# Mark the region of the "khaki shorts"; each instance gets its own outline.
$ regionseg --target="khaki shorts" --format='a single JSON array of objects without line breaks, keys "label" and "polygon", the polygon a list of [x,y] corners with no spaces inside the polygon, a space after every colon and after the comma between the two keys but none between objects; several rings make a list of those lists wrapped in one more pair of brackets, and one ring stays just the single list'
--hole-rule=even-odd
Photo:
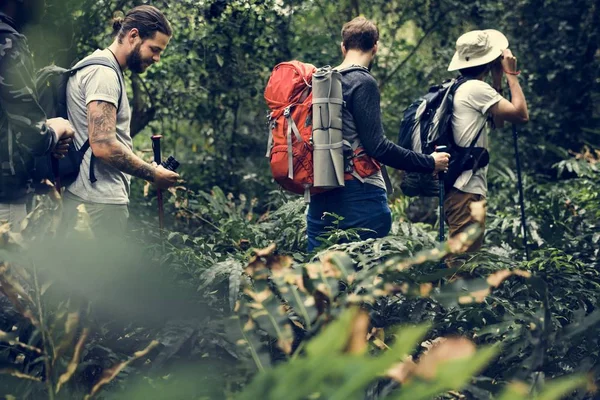
[{"label": "khaki shorts", "polygon": [[[471,215],[470,204],[485,199],[482,195],[467,193],[453,188],[446,194],[444,203],[445,219],[449,227],[449,236],[451,237],[465,230],[467,227],[476,222]],[[477,251],[482,247],[484,236],[483,234],[466,250],[469,252]],[[485,219],[481,226],[485,232]]]}]

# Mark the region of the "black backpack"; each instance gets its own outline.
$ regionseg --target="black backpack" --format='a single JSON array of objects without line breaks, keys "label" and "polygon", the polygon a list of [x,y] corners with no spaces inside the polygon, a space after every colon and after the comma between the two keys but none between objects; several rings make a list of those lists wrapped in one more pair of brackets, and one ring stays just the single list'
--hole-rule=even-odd
[{"label": "black backpack", "polygon": [[[485,148],[474,146],[482,133],[483,127],[478,133],[468,147],[462,147],[455,144],[452,128],[453,101],[456,90],[469,79],[461,76],[456,79],[446,81],[441,84],[430,87],[428,93],[416,100],[404,111],[398,138],[398,144],[402,147],[423,154],[430,154],[434,152],[437,146],[447,146],[446,152],[450,153],[451,157],[448,172],[443,175],[445,190],[449,190],[454,184],[457,178],[465,171],[470,169],[475,172],[489,164],[489,154]],[[408,196],[434,197],[439,195],[438,178],[429,173],[406,172],[401,184],[401,191]]]},{"label": "black backpack", "polygon": [[[38,102],[46,114],[47,118],[61,117],[67,119],[66,93],[68,80],[78,71],[89,66],[98,65],[112,68],[116,73],[122,85],[121,73],[109,61],[102,57],[91,57],[69,69],[62,68],[55,65],[51,65],[43,68],[39,71],[35,82],[38,95]],[[33,175],[34,181],[39,182],[46,178],[60,186],[67,186],[75,181],[78,175],[83,158],[90,147],[89,139],[79,148],[72,142],[66,156],[61,159],[57,159],[51,155],[40,157],[36,159]],[[89,178],[92,183],[97,181],[94,171],[95,157],[92,153],[90,163]],[[120,93],[118,103],[120,107],[122,93]]]}]

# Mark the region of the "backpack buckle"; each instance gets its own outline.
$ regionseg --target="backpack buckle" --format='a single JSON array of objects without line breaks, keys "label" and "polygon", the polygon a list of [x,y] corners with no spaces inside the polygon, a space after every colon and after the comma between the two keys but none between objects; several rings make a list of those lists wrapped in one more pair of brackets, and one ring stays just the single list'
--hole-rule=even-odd
[{"label": "backpack buckle", "polygon": [[284,109],[284,114],[283,112],[284,117],[288,118],[290,116],[291,110],[290,112],[290,108],[289,106]]}]

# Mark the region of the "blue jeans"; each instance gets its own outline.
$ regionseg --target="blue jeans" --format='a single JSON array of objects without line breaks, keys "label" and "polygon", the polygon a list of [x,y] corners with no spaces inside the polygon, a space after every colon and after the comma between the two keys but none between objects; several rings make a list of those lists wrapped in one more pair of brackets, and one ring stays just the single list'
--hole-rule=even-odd
[{"label": "blue jeans", "polygon": [[362,183],[357,180],[349,180],[345,182],[345,187],[332,190],[312,196],[309,205],[307,217],[308,251],[312,251],[322,243],[317,238],[322,234],[327,232],[326,227],[334,227],[332,216],[322,217],[325,212],[334,213],[344,218],[339,225],[339,229],[360,228],[365,228],[373,231],[359,231],[358,233],[361,239],[385,237],[391,229],[391,213],[387,201],[386,190],[373,185]]}]

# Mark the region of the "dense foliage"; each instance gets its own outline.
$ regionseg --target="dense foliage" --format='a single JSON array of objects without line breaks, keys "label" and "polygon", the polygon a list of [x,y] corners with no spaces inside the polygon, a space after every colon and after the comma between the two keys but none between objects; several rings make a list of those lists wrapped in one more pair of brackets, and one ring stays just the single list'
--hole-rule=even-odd
[{"label": "dense foliage", "polygon": [[[161,8],[173,24],[175,34],[161,62],[142,76],[128,75],[137,152],[150,159],[148,135],[159,132],[165,136],[165,151],[181,159],[185,182],[167,195],[167,232],[158,233],[154,189],[134,180],[132,191],[133,234],[126,244],[98,238],[90,245],[84,210],[80,219],[81,238],[69,243],[47,243],[61,208],[59,199],[41,199],[23,236],[37,241],[31,245],[0,227],[3,259],[15,261],[0,267],[0,352],[1,396],[21,398],[78,398],[86,395],[107,398],[389,398],[548,399],[564,397],[590,399],[600,378],[600,312],[597,308],[600,291],[600,151],[598,145],[600,110],[600,7],[592,0],[563,2],[534,0],[501,1],[307,0],[209,0],[205,1],[47,0],[50,7],[44,25],[30,28],[30,43],[39,66],[54,62],[65,66],[110,42],[108,22],[114,11],[149,2]],[[306,254],[304,202],[280,192],[271,180],[264,154],[267,136],[262,92],[271,69],[277,62],[294,58],[320,65],[340,63],[339,32],[343,23],[360,13],[376,21],[381,31],[380,49],[373,71],[381,87],[385,130],[394,138],[403,109],[430,85],[450,76],[446,71],[458,35],[471,28],[496,28],[506,33],[519,62],[532,122],[518,130],[532,260],[524,260],[511,128],[496,132],[493,141],[485,250],[471,255],[459,254],[478,231],[441,245],[436,242],[435,211],[430,203],[411,200],[396,192],[389,198],[394,218],[391,235],[383,239],[336,244],[342,238],[356,239],[355,232],[342,232],[334,226],[316,254]],[[451,252],[461,266],[447,269],[438,259]]]}]

